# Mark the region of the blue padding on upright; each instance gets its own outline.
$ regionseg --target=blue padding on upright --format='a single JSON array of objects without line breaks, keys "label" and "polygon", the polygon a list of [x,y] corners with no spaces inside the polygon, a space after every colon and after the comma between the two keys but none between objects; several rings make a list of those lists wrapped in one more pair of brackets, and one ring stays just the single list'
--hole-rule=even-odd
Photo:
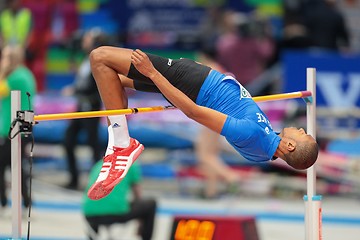
[{"label": "blue padding on upright", "polygon": [[[322,199],[322,195],[316,195],[312,197],[312,201],[321,201]],[[304,195],[303,199],[304,201],[308,201],[309,197],[308,199],[308,195]]]}]

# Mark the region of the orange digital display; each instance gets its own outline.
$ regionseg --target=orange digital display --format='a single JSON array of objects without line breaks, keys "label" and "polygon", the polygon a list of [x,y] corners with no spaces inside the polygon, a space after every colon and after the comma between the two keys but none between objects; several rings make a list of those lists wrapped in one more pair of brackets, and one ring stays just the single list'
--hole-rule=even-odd
[{"label": "orange digital display", "polygon": [[187,219],[189,220],[180,220],[177,225],[175,231],[174,239],[177,240],[212,240],[214,235],[215,227],[215,223],[211,221],[202,221],[191,219]]},{"label": "orange digital display", "polygon": [[169,240],[225,240],[229,239],[244,240],[259,240],[257,232],[255,218],[251,216],[213,216],[209,215],[203,216],[198,216],[194,215],[190,216],[183,215],[179,215],[174,217],[170,236]]}]

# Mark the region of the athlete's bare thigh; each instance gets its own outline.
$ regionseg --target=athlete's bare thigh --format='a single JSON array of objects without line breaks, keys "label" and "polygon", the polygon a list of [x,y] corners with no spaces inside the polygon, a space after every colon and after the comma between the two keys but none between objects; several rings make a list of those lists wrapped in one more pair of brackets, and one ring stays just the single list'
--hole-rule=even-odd
[{"label": "athlete's bare thigh", "polygon": [[132,49],[128,49],[109,46],[101,46],[94,50],[91,54],[93,57],[93,61],[95,61],[100,60],[102,64],[104,64],[114,70],[118,73],[127,76],[130,67],[131,61],[131,55],[133,51]]}]

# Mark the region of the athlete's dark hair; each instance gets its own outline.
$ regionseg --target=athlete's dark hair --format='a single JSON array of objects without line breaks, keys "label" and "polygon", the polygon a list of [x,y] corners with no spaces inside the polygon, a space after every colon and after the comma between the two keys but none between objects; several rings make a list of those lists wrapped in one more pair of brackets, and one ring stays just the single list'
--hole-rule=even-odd
[{"label": "athlete's dark hair", "polygon": [[316,161],[318,157],[319,149],[318,145],[316,141],[310,142],[298,141],[296,147],[296,149],[292,152],[285,154],[285,158],[284,160],[292,167],[298,170],[303,170],[308,168],[312,166]]}]

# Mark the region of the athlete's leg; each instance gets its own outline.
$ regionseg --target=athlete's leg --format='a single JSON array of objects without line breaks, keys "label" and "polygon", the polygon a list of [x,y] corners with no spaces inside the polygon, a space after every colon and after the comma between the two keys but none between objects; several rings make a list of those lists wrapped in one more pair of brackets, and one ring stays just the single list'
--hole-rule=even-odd
[{"label": "athlete's leg", "polygon": [[127,77],[123,75],[119,74],[118,75],[120,80],[123,87],[126,88],[135,89],[134,84],[134,80]]},{"label": "athlete's leg", "polygon": [[107,110],[116,109],[127,108],[128,104],[126,94],[121,83],[118,73],[119,74],[127,76],[130,67],[131,61],[131,49],[118,48],[114,47],[103,46],[93,50],[90,55],[91,69],[94,77],[102,100],[104,105]]},{"label": "athlete's leg", "polygon": [[[90,58],[92,73],[94,77],[101,97],[105,107],[107,110],[128,108],[128,100],[126,92],[124,88],[129,87],[134,88],[134,84],[132,79],[125,77],[128,75],[131,63],[131,58],[130,60],[132,49],[127,49],[104,46],[93,50],[90,55]],[[114,134],[114,146],[124,148],[128,147],[130,143],[130,139],[127,126],[126,115],[122,115],[118,116],[112,116],[107,119],[109,124],[117,127],[113,128]],[[149,81],[148,91],[154,91],[153,88],[154,84]],[[146,91],[146,88],[143,88],[142,91]],[[141,75],[137,76],[141,79]]]},{"label": "athlete's leg", "polygon": [[160,91],[156,86],[154,83],[150,82],[139,81],[135,81],[130,78],[120,75],[120,79],[124,88],[128,88],[140,91],[147,92],[151,92],[160,93]]},{"label": "athlete's leg", "polygon": [[[109,130],[114,138],[108,141],[114,146],[108,146],[103,162],[103,166],[95,183],[88,191],[88,196],[92,199],[99,199],[105,196],[111,192],[115,185],[119,183],[126,175],[127,171],[143,150],[143,145],[134,139],[130,139],[125,115],[108,116]],[[130,58],[132,50],[112,47],[99,47],[91,52],[90,56],[90,60],[92,72],[97,84],[98,90],[104,105],[107,110],[122,109],[127,108],[128,104],[127,95],[120,79],[121,74],[127,76],[131,63]]]},{"label": "athlete's leg", "polygon": [[[128,104],[127,95],[119,77],[120,75],[127,75],[131,64],[130,59],[132,50],[127,49],[104,46],[94,49],[90,54],[90,60],[92,73],[95,79],[100,96],[104,105],[107,110],[122,109],[127,108]],[[108,118],[108,123],[115,126],[114,131],[114,146],[123,148],[128,147],[130,143],[130,139],[127,127],[127,123],[125,115],[118,116],[113,116]]]}]

